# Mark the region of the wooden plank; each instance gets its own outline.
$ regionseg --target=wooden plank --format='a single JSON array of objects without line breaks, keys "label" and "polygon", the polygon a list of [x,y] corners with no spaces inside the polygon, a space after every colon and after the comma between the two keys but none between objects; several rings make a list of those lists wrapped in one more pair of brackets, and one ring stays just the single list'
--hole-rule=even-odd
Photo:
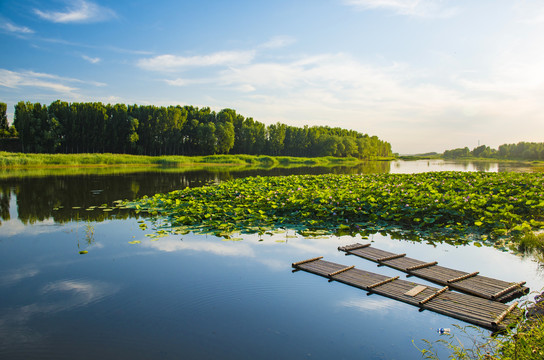
[{"label": "wooden plank", "polygon": [[353,269],[355,266],[356,265],[352,265],[333,272],[328,274],[329,277],[332,277],[346,271]]},{"label": "wooden plank", "polygon": [[427,288],[427,287],[422,285],[418,285],[414,287],[407,292],[406,292],[403,294],[409,296],[413,297],[417,295]]},{"label": "wooden plank", "polygon": [[495,326],[497,326],[513,309],[517,307],[518,303],[519,302],[515,302],[511,305],[498,316],[492,323]]},{"label": "wooden plank", "polygon": [[384,257],[377,259],[378,262],[382,262],[399,258],[406,256],[406,254],[395,254],[393,255],[392,255]]},{"label": "wooden plank", "polygon": [[339,247],[338,250],[347,251],[345,252],[350,251],[363,248],[368,247],[372,244],[369,243],[365,244],[361,244],[357,243],[344,247]]},{"label": "wooden plank", "polygon": [[448,288],[450,287],[446,286],[445,287],[441,289],[433,294],[424,299],[419,302],[419,305],[423,305],[424,304],[445,292],[446,291],[450,289]]},{"label": "wooden plank", "polygon": [[292,264],[292,267],[297,267],[297,266],[302,264],[311,262],[322,259],[323,257],[324,256],[320,256],[318,257],[317,257],[301,261],[297,262]]},{"label": "wooden plank", "polygon": [[394,277],[392,277],[384,280],[377,283],[372,284],[368,286],[367,285],[367,289],[371,289],[376,287],[384,285],[398,279],[400,277],[398,276]]},{"label": "wooden plank", "polygon": [[[447,291],[447,287],[442,289],[435,288],[431,286],[425,286],[409,281],[396,278],[390,278],[386,276],[339,264],[320,259],[310,262],[304,262],[300,265],[296,265],[296,269],[303,270],[330,279],[329,274],[338,272],[334,280],[354,287],[400,301],[427,310],[435,312],[492,330],[499,330],[513,323],[522,312],[514,305],[510,310],[506,304],[466,294]],[[425,287],[418,294],[411,296],[404,295],[418,286]],[[349,270],[337,272],[349,268]],[[376,286],[379,282],[382,285]]]},{"label": "wooden plank", "polygon": [[432,266],[436,265],[439,263],[436,261],[432,261],[434,262],[429,262],[417,265],[411,266],[406,268],[406,271],[410,272],[411,271],[421,269]]},{"label": "wooden plank", "polygon": [[453,283],[473,277],[479,274],[479,272],[477,271],[472,273],[463,275],[446,281],[449,283]]},{"label": "wooden plank", "polygon": [[515,284],[491,296],[492,299],[495,299],[512,291],[513,291],[522,286],[527,282],[523,281]]},{"label": "wooden plank", "polygon": [[[530,288],[525,287],[520,283],[514,284],[488,277],[482,276],[477,272],[469,273],[463,271],[452,269],[437,265],[437,262],[425,262],[407,257],[403,254],[396,254],[369,246],[362,248],[358,248],[352,251],[346,252],[346,254],[351,254],[407,273],[410,276],[415,276],[441,285],[448,286],[452,289],[491,300],[503,302],[507,302],[528,293]],[[340,247],[339,250],[344,251],[343,249],[361,245],[357,242],[356,244]]]}]

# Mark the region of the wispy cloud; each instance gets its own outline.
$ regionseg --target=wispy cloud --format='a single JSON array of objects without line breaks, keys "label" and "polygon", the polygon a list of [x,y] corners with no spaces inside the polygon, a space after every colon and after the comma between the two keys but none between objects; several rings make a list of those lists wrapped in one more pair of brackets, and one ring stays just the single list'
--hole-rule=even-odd
[{"label": "wispy cloud", "polygon": [[172,86],[176,86],[181,87],[194,85],[211,83],[214,79],[208,79],[204,78],[200,79],[190,79],[180,78],[176,78],[174,79],[165,79],[164,81],[168,84]]},{"label": "wispy cloud", "polygon": [[77,88],[68,86],[62,82],[60,78],[56,78],[50,74],[36,73],[31,71],[17,72],[4,69],[0,69],[0,86],[11,88],[30,87],[34,87],[46,89],[59,93],[69,94],[78,89]]},{"label": "wispy cloud", "polygon": [[92,64],[96,64],[100,62],[101,60],[101,58],[97,57],[90,57],[86,55],[82,55],[82,58],[87,61],[91,63]]},{"label": "wispy cloud", "polygon": [[192,67],[228,66],[247,64],[251,62],[255,55],[255,51],[224,51],[206,55],[186,56],[179,56],[167,54],[139,60],[137,64],[140,68],[153,71],[172,71],[183,70]]},{"label": "wispy cloud", "polygon": [[285,47],[290,45],[296,42],[295,38],[288,36],[277,36],[272,38],[268,41],[259,46],[261,47],[259,48],[267,48],[272,49]]},{"label": "wispy cloud", "polygon": [[69,95],[74,95],[74,92],[78,90],[78,88],[73,86],[74,83],[85,84],[96,86],[106,86],[103,83],[91,81],[86,81],[78,79],[62,77],[56,75],[31,71],[13,71],[5,69],[0,69],[0,86],[14,89],[23,88],[37,88],[46,89],[60,94]]},{"label": "wispy cloud", "polygon": [[459,12],[459,9],[453,6],[446,6],[447,1],[442,1],[438,2],[433,0],[344,0],[344,4],[363,10],[371,10],[373,9],[390,11],[397,14],[411,16],[429,18],[442,18],[454,16]]},{"label": "wispy cloud", "polygon": [[11,33],[20,34],[24,34],[28,35],[29,34],[33,34],[35,31],[25,26],[19,26],[7,21],[5,22],[0,23],[0,28]]},{"label": "wispy cloud", "polygon": [[39,40],[47,43],[51,43],[58,44],[75,47],[90,49],[108,50],[116,53],[136,55],[152,55],[154,52],[143,50],[139,50],[123,48],[115,46],[107,45],[99,45],[101,46],[87,44],[82,42],[73,42],[58,38],[36,38],[33,40]]},{"label": "wispy cloud", "polygon": [[116,13],[111,9],[99,5],[88,1],[81,0],[77,1],[71,2],[64,10],[60,11],[34,9],[34,13],[43,19],[57,23],[88,23],[104,21],[116,17]]}]

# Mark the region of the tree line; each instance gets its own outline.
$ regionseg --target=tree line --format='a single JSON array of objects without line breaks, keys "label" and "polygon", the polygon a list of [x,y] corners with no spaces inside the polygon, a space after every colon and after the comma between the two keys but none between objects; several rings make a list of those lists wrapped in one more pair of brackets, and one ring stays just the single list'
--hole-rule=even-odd
[{"label": "tree line", "polygon": [[478,146],[471,151],[468,147],[449,150],[445,150],[442,157],[452,159],[474,157],[503,159],[524,160],[535,161],[540,160],[544,160],[544,143],[530,142],[520,142],[516,144],[504,144],[499,146],[498,149],[493,149],[485,145]]},{"label": "tree line", "polygon": [[361,159],[392,156],[391,145],[377,137],[336,127],[316,126],[293,127],[280,123],[266,125],[250,117],[246,118],[232,109],[224,109],[218,112],[213,111],[208,107],[200,108],[192,106],[169,106],[110,104],[103,104],[99,102],[71,103],[58,100],[48,105],[21,101],[15,107],[14,128],[18,133],[22,152],[45,153],[90,153],[101,152],[149,155],[188,155],[237,154],[316,157],[321,156],[356,157]]}]

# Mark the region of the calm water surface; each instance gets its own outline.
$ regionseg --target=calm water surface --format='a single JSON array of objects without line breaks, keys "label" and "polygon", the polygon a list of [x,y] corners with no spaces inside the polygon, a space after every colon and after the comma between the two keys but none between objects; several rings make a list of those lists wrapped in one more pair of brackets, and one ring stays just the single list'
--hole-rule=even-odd
[{"label": "calm water surface", "polygon": [[[365,292],[303,272],[292,273],[290,263],[321,255],[328,260],[392,276],[399,275],[396,271],[338,252],[336,247],[359,241],[373,241],[376,247],[457,268],[511,281],[526,280],[533,291],[544,287],[543,269],[530,258],[523,258],[489,248],[438,246],[394,240],[378,234],[367,240],[353,237],[301,238],[291,231],[282,234],[244,236],[242,241],[225,241],[218,237],[192,234],[151,238],[152,229],[141,230],[139,225],[147,219],[101,209],[85,210],[92,205],[110,204],[115,200],[136,197],[245,176],[335,172],[344,173],[445,171],[512,171],[497,164],[447,163],[440,161],[374,163],[354,168],[323,168],[233,172],[222,170],[127,172],[46,175],[42,174],[0,173],[0,359],[182,359],[305,359],[421,359],[413,343],[422,348],[422,339],[437,340],[436,328],[467,324],[376,295],[367,296]],[[471,346],[470,337],[453,329],[466,348]],[[479,332],[468,330],[469,335],[478,338]],[[439,352],[446,359],[447,350]],[[81,249],[89,252],[80,256]]]}]

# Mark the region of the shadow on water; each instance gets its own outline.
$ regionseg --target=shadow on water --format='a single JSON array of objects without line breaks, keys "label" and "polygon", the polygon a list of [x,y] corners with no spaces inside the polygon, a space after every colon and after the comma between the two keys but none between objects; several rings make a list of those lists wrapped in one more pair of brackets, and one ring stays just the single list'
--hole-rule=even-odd
[{"label": "shadow on water", "polygon": [[[189,168],[117,169],[80,169],[79,173],[73,169],[56,169],[49,172],[42,170],[35,174],[17,171],[4,171],[0,179],[0,219],[7,220],[14,216],[15,206],[18,219],[25,224],[52,219],[59,224],[74,220],[103,221],[110,218],[122,219],[139,216],[129,211],[109,210],[115,200],[133,199],[190,187],[195,187],[252,176],[280,176],[310,174],[347,174],[386,173],[390,171],[390,162],[368,162],[352,166],[274,168],[270,169],[254,168],[213,167],[193,169]],[[97,206],[105,205],[102,209]]]}]

